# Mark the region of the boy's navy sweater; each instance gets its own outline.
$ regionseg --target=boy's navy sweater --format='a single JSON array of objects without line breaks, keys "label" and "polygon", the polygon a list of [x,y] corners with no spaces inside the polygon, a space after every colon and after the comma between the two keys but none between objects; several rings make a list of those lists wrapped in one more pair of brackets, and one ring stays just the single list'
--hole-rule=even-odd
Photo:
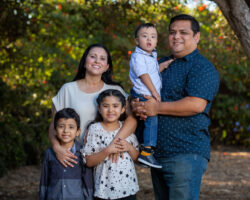
[{"label": "boy's navy sweater", "polygon": [[42,200],[93,200],[93,175],[92,168],[87,168],[82,159],[80,151],[82,147],[79,143],[75,142],[75,143],[71,150],[78,158],[76,165],[75,163],[73,168],[69,167],[65,168],[57,159],[55,154],[51,147],[46,151],[43,162],[40,184],[39,199]]}]

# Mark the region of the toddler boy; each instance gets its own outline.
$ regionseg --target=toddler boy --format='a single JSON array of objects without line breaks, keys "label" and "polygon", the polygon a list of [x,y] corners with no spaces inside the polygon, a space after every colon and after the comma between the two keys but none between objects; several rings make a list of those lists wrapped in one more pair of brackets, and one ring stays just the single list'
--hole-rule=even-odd
[{"label": "toddler boy", "polygon": [[[159,67],[157,59],[157,53],[155,49],[158,41],[157,37],[158,37],[157,31],[154,25],[150,23],[140,25],[135,32],[136,46],[135,50],[131,55],[129,76],[134,86],[131,90],[131,94],[133,98],[139,98],[141,102],[146,100],[143,95],[148,95],[154,97],[157,101],[161,101],[160,91],[162,85],[160,72],[167,68],[172,61],[172,60],[166,62]],[[153,148],[155,148],[157,140],[158,118],[157,116],[151,116],[153,117],[148,117],[144,123],[143,136],[143,145],[141,145],[141,153],[138,159],[138,161],[148,166],[156,168],[160,168],[162,167],[153,156]]]}]

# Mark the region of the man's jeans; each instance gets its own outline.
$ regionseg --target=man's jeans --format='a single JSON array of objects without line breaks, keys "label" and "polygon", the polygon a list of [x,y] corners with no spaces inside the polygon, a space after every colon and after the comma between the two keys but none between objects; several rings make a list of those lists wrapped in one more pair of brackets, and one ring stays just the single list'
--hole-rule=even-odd
[{"label": "man's jeans", "polygon": [[206,169],[208,161],[201,156],[194,154],[180,154],[175,156],[164,158],[160,158],[156,160],[162,165],[162,169],[151,168],[151,173],[155,196],[155,200],[198,200],[199,196],[202,177]]},{"label": "man's jeans", "polygon": [[[151,117],[147,117],[146,121],[143,122],[139,121],[137,126],[136,135],[137,136],[140,143],[143,143],[144,146],[151,146],[155,147],[157,142],[158,121],[158,116],[149,116]],[[131,94],[133,98],[139,98],[141,102],[142,101],[146,101],[147,99],[144,98],[143,95],[137,94],[132,88],[131,90]],[[142,133],[142,129],[143,131],[143,141],[141,137]]]}]

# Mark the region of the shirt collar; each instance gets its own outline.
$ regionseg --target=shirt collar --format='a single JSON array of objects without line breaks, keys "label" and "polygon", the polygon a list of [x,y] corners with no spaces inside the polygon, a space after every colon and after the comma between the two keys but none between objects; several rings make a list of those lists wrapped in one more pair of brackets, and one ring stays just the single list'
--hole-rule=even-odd
[{"label": "shirt collar", "polygon": [[157,58],[157,54],[156,49],[153,50],[152,55],[141,49],[140,47],[136,46],[135,51],[137,53],[143,54],[149,56],[154,56],[152,57]]},{"label": "shirt collar", "polygon": [[[194,51],[187,55],[181,58],[178,58],[182,60],[188,61],[192,60],[195,56],[196,57],[197,54],[199,54],[199,52],[197,48],[194,50]],[[174,56],[172,55],[169,57],[174,58]]]},{"label": "shirt collar", "polygon": [[69,149],[74,155],[76,151],[76,146],[74,142],[74,146],[73,144],[72,148]]}]

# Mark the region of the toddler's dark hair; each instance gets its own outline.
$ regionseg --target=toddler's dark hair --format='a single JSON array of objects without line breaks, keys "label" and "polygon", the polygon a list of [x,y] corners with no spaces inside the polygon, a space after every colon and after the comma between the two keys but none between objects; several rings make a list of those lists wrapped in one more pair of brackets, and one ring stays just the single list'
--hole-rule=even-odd
[{"label": "toddler's dark hair", "polygon": [[[118,90],[113,89],[110,89],[106,90],[100,93],[96,101],[97,101],[98,106],[99,108],[102,102],[105,97],[113,96],[118,98],[122,105],[123,108],[126,104],[126,100],[123,94]],[[103,121],[103,119],[101,115],[98,110],[97,115],[95,119],[95,122],[99,122]],[[126,114],[125,112],[120,116],[121,117],[118,119],[122,121],[126,119]]]},{"label": "toddler's dark hair", "polygon": [[150,23],[146,23],[139,25],[136,29],[135,34],[135,38],[139,37],[138,36],[138,32],[143,28],[150,28],[151,27],[156,29],[157,30],[154,24]]},{"label": "toddler's dark hair", "polygon": [[76,111],[74,109],[70,108],[65,108],[61,110],[56,113],[54,119],[54,128],[56,129],[58,121],[60,121],[58,120],[64,118],[67,119],[74,119],[77,125],[77,131],[80,127],[80,118]]}]

